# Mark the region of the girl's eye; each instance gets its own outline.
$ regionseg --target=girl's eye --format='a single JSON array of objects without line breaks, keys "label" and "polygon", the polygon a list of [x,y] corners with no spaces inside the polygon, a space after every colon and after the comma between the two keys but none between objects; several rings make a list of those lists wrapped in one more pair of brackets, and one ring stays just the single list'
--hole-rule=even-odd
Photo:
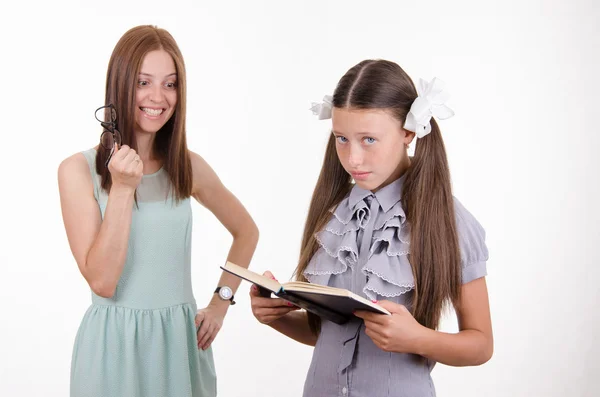
[{"label": "girl's eye", "polygon": [[345,137],[341,136],[337,136],[336,139],[339,143],[346,143],[348,141]]},{"label": "girl's eye", "polygon": [[372,144],[376,142],[375,138],[367,137],[366,136],[365,141],[368,144]]},{"label": "girl's eye", "polygon": [[145,86],[149,83],[147,81],[139,80],[138,83],[139,86]]},{"label": "girl's eye", "polygon": [[166,87],[170,89],[175,89],[177,86],[177,84],[173,82],[168,82],[170,83],[166,83]]}]

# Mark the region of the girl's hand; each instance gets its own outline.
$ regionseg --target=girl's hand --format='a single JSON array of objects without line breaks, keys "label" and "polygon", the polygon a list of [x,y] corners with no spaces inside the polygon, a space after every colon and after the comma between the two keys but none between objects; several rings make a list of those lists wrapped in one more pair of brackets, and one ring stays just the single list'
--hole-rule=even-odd
[{"label": "girl's hand", "polygon": [[374,301],[391,313],[391,315],[382,314],[378,314],[366,311],[356,311],[355,315],[363,319],[366,327],[366,333],[378,347],[385,351],[403,353],[416,353],[418,349],[418,341],[427,329],[417,322],[405,306],[388,301],[384,301],[378,302]]},{"label": "girl's hand", "polygon": [[[299,308],[283,299],[279,298],[261,297],[258,285],[252,285],[250,292],[252,312],[256,319],[263,324],[268,324],[292,311],[300,309]],[[262,275],[275,279],[271,272],[267,271]]]}]

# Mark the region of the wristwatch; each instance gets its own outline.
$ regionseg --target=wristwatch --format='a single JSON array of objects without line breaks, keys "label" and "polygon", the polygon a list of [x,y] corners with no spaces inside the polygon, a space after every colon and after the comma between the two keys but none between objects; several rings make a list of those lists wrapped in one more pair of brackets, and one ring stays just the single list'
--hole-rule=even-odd
[{"label": "wristwatch", "polygon": [[230,304],[233,305],[237,302],[234,301],[234,296],[232,291],[230,287],[226,286],[221,286],[223,287],[217,287],[215,291],[215,293],[219,294],[220,299],[224,300],[228,300],[232,303]]}]

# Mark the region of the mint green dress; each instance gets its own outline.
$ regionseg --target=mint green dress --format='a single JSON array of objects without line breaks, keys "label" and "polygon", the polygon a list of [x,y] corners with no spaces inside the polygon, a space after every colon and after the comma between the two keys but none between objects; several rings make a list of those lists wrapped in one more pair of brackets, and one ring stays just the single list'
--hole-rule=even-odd
[{"label": "mint green dress", "polygon": [[[77,334],[72,355],[70,392],[72,397],[145,397],[150,396],[171,397],[216,397],[216,376],[212,352],[210,348],[205,351],[198,349],[195,322],[196,305],[191,284],[191,249],[192,215],[189,198],[178,203],[171,197],[167,172],[161,169],[154,174],[144,175],[137,191],[138,207],[134,207],[126,262],[113,298],[103,298],[92,293],[92,303],[83,318]],[[94,194],[103,218],[106,208],[108,195],[100,187],[100,179],[95,170],[95,148],[82,152],[88,161],[94,185]]]}]

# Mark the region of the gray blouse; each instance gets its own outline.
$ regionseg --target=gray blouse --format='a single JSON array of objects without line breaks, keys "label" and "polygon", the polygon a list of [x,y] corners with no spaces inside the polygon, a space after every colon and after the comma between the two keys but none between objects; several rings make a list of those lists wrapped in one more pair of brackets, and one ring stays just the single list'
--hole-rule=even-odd
[{"label": "gray blouse", "polygon": [[[409,260],[410,228],[400,202],[404,176],[374,193],[355,186],[350,193],[337,207],[325,228],[316,235],[320,247],[309,263],[304,274],[310,282],[350,290],[369,299],[388,300],[405,305],[410,310],[410,300],[414,287],[414,280]],[[430,374],[435,362],[410,354],[386,352],[377,347],[366,333],[362,320],[357,318],[341,326],[324,319],[304,386],[304,397],[338,396],[345,397],[409,397],[435,396],[435,390]],[[462,282],[466,283],[486,275],[487,248],[485,244],[485,233],[479,222],[454,198],[462,268]]]}]

